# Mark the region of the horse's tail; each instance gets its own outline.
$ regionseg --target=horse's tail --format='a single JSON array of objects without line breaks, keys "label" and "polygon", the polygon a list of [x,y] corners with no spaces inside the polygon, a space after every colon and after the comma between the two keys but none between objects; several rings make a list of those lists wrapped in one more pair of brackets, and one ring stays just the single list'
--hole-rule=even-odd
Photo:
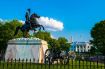
[{"label": "horse's tail", "polygon": [[20,26],[16,27],[16,28],[14,36],[18,34],[18,32],[21,27]]}]

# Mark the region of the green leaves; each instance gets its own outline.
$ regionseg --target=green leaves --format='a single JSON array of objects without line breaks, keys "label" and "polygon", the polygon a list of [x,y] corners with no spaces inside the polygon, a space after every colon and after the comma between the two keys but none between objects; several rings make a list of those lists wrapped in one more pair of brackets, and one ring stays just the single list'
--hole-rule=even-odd
[{"label": "green leaves", "polygon": [[93,39],[92,38],[91,42],[95,48],[96,47],[102,54],[105,54],[105,20],[103,21],[102,21],[98,23],[97,22],[93,28],[92,28],[91,32],[91,36]]},{"label": "green leaves", "polygon": [[6,22],[3,24],[4,23],[0,23],[0,50],[5,50],[6,49],[8,40],[19,37],[23,36],[22,35],[21,31],[17,36],[14,37],[14,33],[17,26],[21,26],[23,24],[16,20],[12,20],[14,21]]},{"label": "green leaves", "polygon": [[64,50],[68,50],[70,47],[70,43],[68,43],[68,40],[64,37],[60,37],[57,39],[51,38],[51,34],[48,32],[39,31],[39,32],[34,34],[34,37],[36,37],[44,40],[48,42],[49,48],[53,48],[51,47],[58,49]]},{"label": "green leaves", "polygon": [[60,45],[60,48],[63,50],[68,50],[70,47],[70,43],[68,43],[68,40],[64,37],[60,37],[59,36],[58,41]]},{"label": "green leaves", "polygon": [[36,33],[35,32],[34,37],[35,37],[39,38],[43,40],[48,41],[51,39],[51,36],[49,32],[46,32],[40,31]]}]

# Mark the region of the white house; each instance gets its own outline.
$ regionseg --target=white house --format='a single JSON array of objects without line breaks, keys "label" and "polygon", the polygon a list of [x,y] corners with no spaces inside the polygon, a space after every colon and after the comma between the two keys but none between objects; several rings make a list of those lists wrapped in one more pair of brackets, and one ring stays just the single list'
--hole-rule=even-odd
[{"label": "white house", "polygon": [[84,52],[89,52],[91,48],[92,45],[88,42],[77,42],[76,44],[76,48],[75,51],[77,52],[81,52],[79,53]]}]

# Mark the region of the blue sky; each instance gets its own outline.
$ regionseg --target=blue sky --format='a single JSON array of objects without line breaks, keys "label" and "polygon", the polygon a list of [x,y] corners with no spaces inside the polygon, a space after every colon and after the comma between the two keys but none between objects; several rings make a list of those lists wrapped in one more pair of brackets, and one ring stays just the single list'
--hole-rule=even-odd
[{"label": "blue sky", "polygon": [[73,41],[88,41],[92,38],[90,36],[90,32],[91,28],[95,25],[94,24],[100,21],[105,19],[105,0],[0,0],[0,18],[5,19],[10,19],[8,20],[14,19],[25,20],[25,17],[24,17],[26,9],[29,8],[31,8],[32,12],[35,12],[41,16],[43,16],[50,17],[63,22],[64,24],[64,29],[61,31],[52,32],[51,30],[51,32],[54,37],[58,37],[63,36],[67,38],[68,40],[71,36],[73,37]]}]

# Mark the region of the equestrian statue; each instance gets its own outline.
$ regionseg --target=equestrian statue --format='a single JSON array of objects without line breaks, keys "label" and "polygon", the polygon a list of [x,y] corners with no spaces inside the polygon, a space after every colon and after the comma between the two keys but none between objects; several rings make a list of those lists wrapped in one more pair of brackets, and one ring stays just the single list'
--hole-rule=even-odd
[{"label": "equestrian statue", "polygon": [[20,27],[21,26],[16,27],[16,30],[14,36],[17,35],[19,30],[21,30],[23,33],[23,37],[27,37],[29,30],[34,30],[34,32],[37,31],[36,28],[39,28],[39,32],[41,29],[41,27],[44,31],[45,29],[42,24],[41,26],[37,21],[38,18],[39,20],[40,16],[39,16],[35,13],[33,13],[30,17],[30,9],[27,9],[27,11],[25,17],[26,19],[25,24],[24,24]]}]

